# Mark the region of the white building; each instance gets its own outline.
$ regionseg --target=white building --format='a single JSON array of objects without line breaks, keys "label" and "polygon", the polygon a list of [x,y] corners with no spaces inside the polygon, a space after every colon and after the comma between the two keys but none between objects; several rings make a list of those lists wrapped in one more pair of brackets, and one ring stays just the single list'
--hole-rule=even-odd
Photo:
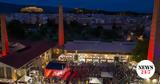
[{"label": "white building", "polygon": [[8,56],[4,58],[0,58],[0,84],[1,82],[4,83],[13,83],[18,80],[25,76],[29,76],[29,74],[32,70],[36,69],[43,70],[48,63],[48,62],[52,60],[52,56],[53,48],[52,50],[53,44],[54,43],[47,41],[42,41],[40,42],[27,43],[23,43],[26,44],[26,47],[22,49],[12,52],[9,53],[11,54],[6,55]]},{"label": "white building", "polygon": [[[130,58],[132,55],[131,56],[132,51],[135,47],[136,42],[108,42],[92,41],[74,41],[72,42],[67,42],[64,47],[65,53],[64,52],[65,56],[64,58],[62,55],[62,60],[65,59],[71,60],[78,59],[79,61],[88,62],[114,62],[115,60],[119,60],[121,62],[128,62]],[[77,56],[79,57],[76,57]]]}]

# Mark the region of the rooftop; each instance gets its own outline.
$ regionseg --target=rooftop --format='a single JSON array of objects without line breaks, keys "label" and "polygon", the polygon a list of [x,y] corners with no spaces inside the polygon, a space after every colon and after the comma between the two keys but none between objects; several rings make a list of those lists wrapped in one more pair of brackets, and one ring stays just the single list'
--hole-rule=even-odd
[{"label": "rooftop", "polygon": [[54,61],[50,62],[49,63],[46,67],[46,69],[51,69],[62,70],[66,67],[66,63],[62,63]]},{"label": "rooftop", "polygon": [[92,41],[74,41],[72,42],[67,42],[64,47],[64,49],[69,51],[73,51],[77,50],[79,52],[94,52],[98,53],[96,52],[101,53],[123,53],[121,54],[131,53],[132,51],[135,47],[136,43],[134,42],[108,42]]},{"label": "rooftop", "polygon": [[17,52],[10,53],[9,55],[4,58],[0,58],[0,62],[1,62],[8,65],[13,67],[15,68],[19,68],[21,67],[28,62],[33,59],[40,55],[49,49],[53,47],[54,47],[54,43],[50,41],[40,41],[38,42],[30,42],[24,43],[26,46],[26,48],[22,50],[17,51]]}]

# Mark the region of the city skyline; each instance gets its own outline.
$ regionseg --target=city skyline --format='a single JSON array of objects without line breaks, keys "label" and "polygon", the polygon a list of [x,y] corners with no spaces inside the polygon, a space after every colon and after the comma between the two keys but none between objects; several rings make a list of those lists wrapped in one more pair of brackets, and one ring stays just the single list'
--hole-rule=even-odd
[{"label": "city skyline", "polygon": [[[1,0],[0,3],[1,7],[0,15],[1,37],[0,48],[1,46],[0,59],[0,83],[19,84],[19,83],[32,84],[92,84],[90,83],[99,84],[128,84],[132,83],[137,84],[160,84],[160,74],[159,70],[160,68],[159,63],[160,57],[160,39],[158,38],[160,34],[159,24],[160,16],[160,0],[154,0],[154,4],[153,4],[151,0],[142,0],[138,2],[138,0],[93,0],[92,1],[79,0],[20,0],[5,0],[7,1]],[[51,11],[58,11],[54,13],[45,13],[42,11],[48,8]],[[150,64],[142,62],[147,60],[152,63]],[[69,12],[64,12],[69,8],[73,10]],[[1,13],[5,10],[8,10],[8,13]],[[153,8],[154,12],[147,13],[148,10],[152,11]],[[143,76],[148,77],[146,80]],[[93,10],[85,10],[87,9],[95,9]],[[150,7],[154,5],[154,7],[155,8]]]}]

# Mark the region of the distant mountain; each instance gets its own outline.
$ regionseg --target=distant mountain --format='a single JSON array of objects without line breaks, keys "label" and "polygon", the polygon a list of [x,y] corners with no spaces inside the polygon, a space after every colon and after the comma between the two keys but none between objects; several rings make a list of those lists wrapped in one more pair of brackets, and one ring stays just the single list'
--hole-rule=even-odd
[{"label": "distant mountain", "polygon": [[[19,5],[7,3],[4,3],[0,2],[0,11],[1,15],[3,13],[8,13],[6,14],[11,13],[21,12],[20,11],[20,9],[29,5]],[[58,7],[54,7],[44,6],[37,6],[44,9],[44,13],[57,13],[58,11]],[[71,10],[71,8],[64,8],[64,12],[67,12]]]},{"label": "distant mountain", "polygon": [[[5,13],[7,14],[12,13],[20,12],[20,9],[24,7],[30,6],[32,5],[20,5],[8,3],[0,2],[0,14]],[[151,14],[149,13],[139,13],[135,12],[123,11],[111,11],[97,10],[92,10],[83,8],[79,8],[82,9],[84,11],[84,15],[86,13],[93,13],[108,14],[125,14],[129,15],[127,14],[132,15],[147,14]],[[44,6],[39,6],[37,7],[43,8],[44,12],[42,13],[57,13],[58,11],[58,7]],[[64,11],[65,12],[75,13],[77,11],[73,8],[66,8],[65,6]]]},{"label": "distant mountain", "polygon": [[69,10],[69,13],[80,14],[99,14],[112,15],[121,15],[126,16],[124,15],[128,16],[132,16],[143,15],[150,15],[153,13],[143,13],[128,11],[113,11],[99,10],[88,9],[82,8],[78,8],[74,9],[73,8],[70,12]]}]

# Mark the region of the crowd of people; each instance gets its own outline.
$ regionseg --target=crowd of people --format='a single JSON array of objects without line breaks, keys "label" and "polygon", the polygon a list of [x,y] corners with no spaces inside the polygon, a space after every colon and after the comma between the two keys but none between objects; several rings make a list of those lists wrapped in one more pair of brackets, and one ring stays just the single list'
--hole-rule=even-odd
[{"label": "crowd of people", "polygon": [[[117,62],[118,63],[113,62],[115,63],[99,63],[95,64],[91,63],[83,63],[78,65],[74,64],[70,65],[75,68],[74,69],[78,70],[78,77],[73,79],[74,80],[70,80],[74,82],[76,81],[80,81],[82,82],[89,81],[89,77],[103,78],[101,79],[103,79],[103,83],[105,84],[106,82],[106,84],[111,83],[124,83],[122,84],[128,83],[132,81],[134,81],[135,77],[136,79],[135,71],[132,71],[134,70],[128,68],[127,64],[122,63],[124,64]],[[113,76],[112,78],[108,77],[109,78],[105,77],[105,78],[101,76],[101,72],[106,72],[112,75]]]}]

